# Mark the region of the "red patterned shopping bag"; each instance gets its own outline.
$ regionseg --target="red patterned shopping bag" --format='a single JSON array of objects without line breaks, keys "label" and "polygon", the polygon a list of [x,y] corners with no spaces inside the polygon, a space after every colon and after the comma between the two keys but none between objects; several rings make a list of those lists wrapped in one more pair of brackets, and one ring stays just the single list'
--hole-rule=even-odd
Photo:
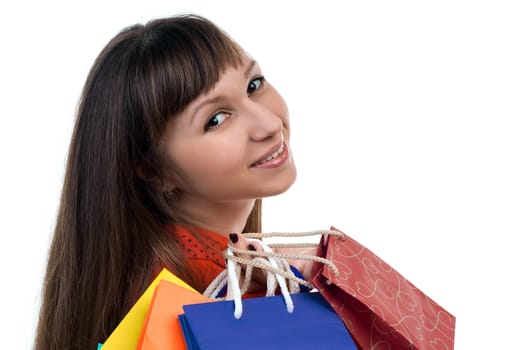
[{"label": "red patterned shopping bag", "polygon": [[412,349],[425,350],[430,349],[449,350],[454,349],[455,317],[434,301],[389,265],[364,246],[343,233],[332,228],[332,233],[323,235],[318,248],[318,256],[324,257],[333,263],[338,270],[333,270],[320,263],[314,263],[312,282],[341,318],[361,350]]}]

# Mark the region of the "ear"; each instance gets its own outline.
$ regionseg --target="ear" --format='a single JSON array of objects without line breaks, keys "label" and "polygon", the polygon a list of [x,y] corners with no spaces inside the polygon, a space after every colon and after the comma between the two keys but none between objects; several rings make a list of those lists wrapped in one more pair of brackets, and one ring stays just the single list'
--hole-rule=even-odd
[{"label": "ear", "polygon": [[156,190],[160,192],[167,193],[172,192],[176,188],[176,184],[174,180],[168,179],[161,179],[157,173],[148,165],[144,162],[138,160],[135,165],[135,169],[138,177]]}]

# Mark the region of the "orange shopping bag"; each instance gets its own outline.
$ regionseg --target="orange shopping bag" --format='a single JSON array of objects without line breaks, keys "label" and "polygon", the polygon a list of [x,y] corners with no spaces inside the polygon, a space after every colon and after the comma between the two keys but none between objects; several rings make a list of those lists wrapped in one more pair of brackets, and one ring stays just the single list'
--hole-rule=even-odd
[{"label": "orange shopping bag", "polygon": [[328,259],[336,266],[338,274],[321,264],[316,264],[312,273],[314,285],[342,319],[355,340],[360,349],[409,349],[422,350],[431,349],[450,350],[454,349],[455,317],[439,305],[371,251],[342,232],[333,229],[323,236],[318,248],[318,256]]},{"label": "orange shopping bag", "polygon": [[195,292],[193,288],[179,278],[168,270],[165,267],[157,276],[148,287],[110,335],[103,344],[99,344],[98,350],[135,350],[139,339],[141,335],[145,319],[146,319],[153,295],[159,282],[165,280],[178,285],[185,289],[191,290]]},{"label": "orange shopping bag", "polygon": [[182,305],[211,302],[215,300],[176,284],[161,279],[155,291],[142,330],[137,346],[136,350],[187,349],[182,330],[178,318],[183,312]]}]

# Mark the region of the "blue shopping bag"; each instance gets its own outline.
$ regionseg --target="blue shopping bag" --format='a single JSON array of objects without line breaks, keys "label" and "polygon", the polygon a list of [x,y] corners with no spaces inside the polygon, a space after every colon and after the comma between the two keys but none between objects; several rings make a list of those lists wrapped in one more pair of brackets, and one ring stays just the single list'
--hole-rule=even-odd
[{"label": "blue shopping bag", "polygon": [[275,296],[244,299],[242,316],[237,319],[234,315],[234,301],[222,301],[210,303],[195,304],[183,306],[184,313],[179,318],[186,342],[189,350],[232,349],[277,349],[299,349],[303,350],[336,349],[357,349],[356,345],[339,317],[318,292],[291,294],[295,310],[291,313],[287,311],[282,296]]}]

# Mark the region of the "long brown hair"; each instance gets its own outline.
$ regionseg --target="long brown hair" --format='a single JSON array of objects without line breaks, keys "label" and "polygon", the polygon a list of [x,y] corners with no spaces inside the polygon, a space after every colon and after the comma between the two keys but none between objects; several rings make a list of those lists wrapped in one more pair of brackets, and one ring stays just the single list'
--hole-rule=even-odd
[{"label": "long brown hair", "polygon": [[[170,234],[165,229],[165,225],[179,222],[159,188],[150,179],[163,180],[162,157],[158,145],[168,119],[181,111],[196,97],[212,88],[227,67],[239,65],[242,50],[224,32],[204,18],[193,15],[180,15],[128,27],[110,41],[97,58],[89,74],[79,103],[75,127],[72,136],[55,230],[50,249],[35,344],[36,350],[65,349],[96,349],[97,342],[103,342],[149,283],[160,266],[165,266],[191,284],[193,279],[186,271],[184,258]],[[258,199],[244,231],[260,231],[261,203]],[[140,164],[141,176],[136,172]]]}]

